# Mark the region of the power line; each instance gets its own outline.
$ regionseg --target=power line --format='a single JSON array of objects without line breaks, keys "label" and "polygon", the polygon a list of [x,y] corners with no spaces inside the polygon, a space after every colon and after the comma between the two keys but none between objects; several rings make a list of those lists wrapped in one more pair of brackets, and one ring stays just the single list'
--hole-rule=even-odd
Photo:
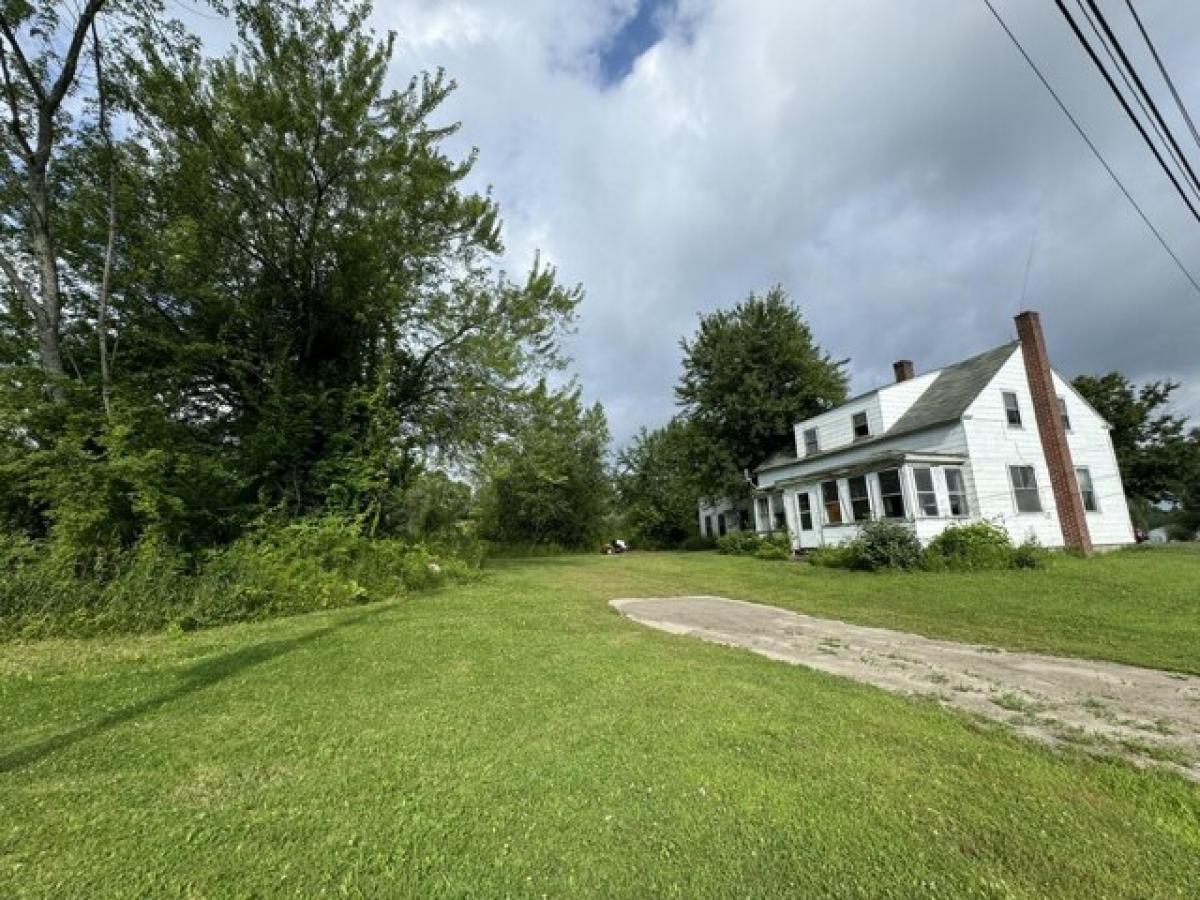
[{"label": "power line", "polygon": [[1195,141],[1200,147],[1200,134],[1178,92],[1140,18],[1133,5],[1132,0],[1126,0],[1126,4],[1160,72],[1170,91],[1178,109],[1186,122]]},{"label": "power line", "polygon": [[1055,101],[1061,110],[1135,210],[1145,224],[1193,287],[1200,293],[1200,284],[1185,266],[1160,233],[1106,160],[1036,64],[1004,21],[990,0],[982,0],[988,9]]},{"label": "power line", "polygon": [[[1143,114],[1149,121],[1160,141],[1166,146],[1182,174],[1186,171],[1185,181],[1193,193],[1200,194],[1200,184],[1191,168],[1186,156],[1182,151],[1134,69],[1102,17],[1101,22],[1112,42],[1112,47],[1105,38],[1096,20],[1088,13],[1083,0],[1076,0],[1077,5],[1128,91],[1132,94]],[[1125,64],[1118,61],[1118,53]],[[1132,80],[1126,69],[1133,75]]]},{"label": "power line", "polygon": [[[1157,122],[1174,152],[1189,176],[1193,186],[1200,185],[1200,181],[1174,136],[1169,126],[1159,110],[1152,96],[1143,83],[1136,69],[1130,61],[1118,39],[1110,27],[1107,20],[1095,0],[1087,0],[1087,4],[1113,48],[1136,85],[1137,90],[1149,105],[1152,116],[1151,122]],[[1145,104],[1141,105],[1145,110]]]},{"label": "power line", "polygon": [[1063,0],[1055,0],[1056,5],[1070,26],[1078,41],[1085,50],[1130,119],[1159,164],[1170,180],[1194,218],[1200,223],[1200,214],[1190,200],[1177,179],[1163,158],[1158,149],[1091,45],[1071,14]]}]

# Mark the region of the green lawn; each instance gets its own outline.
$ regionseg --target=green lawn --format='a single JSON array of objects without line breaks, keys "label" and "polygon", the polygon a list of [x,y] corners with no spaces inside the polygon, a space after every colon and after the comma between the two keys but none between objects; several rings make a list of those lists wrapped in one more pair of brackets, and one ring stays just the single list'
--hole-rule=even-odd
[{"label": "green lawn", "polygon": [[1087,561],[1059,560],[1049,571],[989,576],[869,577],[704,554],[558,558],[498,564],[475,584],[375,606],[196,633],[0,647],[0,896],[662,896],[1195,896],[1200,880],[1200,788],[1172,775],[1046,749],[938,708],[746,653],[643,629],[606,608],[610,596],[702,592],[779,602],[799,609],[989,643],[1105,656],[1196,671],[1199,556],[1149,553]]}]

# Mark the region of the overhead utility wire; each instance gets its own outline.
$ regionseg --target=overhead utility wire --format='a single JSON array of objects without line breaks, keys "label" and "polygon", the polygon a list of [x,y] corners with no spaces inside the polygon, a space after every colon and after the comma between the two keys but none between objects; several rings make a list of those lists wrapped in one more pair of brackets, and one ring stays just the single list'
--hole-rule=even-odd
[{"label": "overhead utility wire", "polygon": [[1192,203],[1142,124],[1081,30],[1063,0],[1055,0],[1056,5],[1067,21],[1076,37],[1091,59],[1158,162],[1160,166],[1169,178],[1194,218],[1200,223],[1200,213]]},{"label": "overhead utility wire", "polygon": [[1170,91],[1178,109],[1186,122],[1195,141],[1200,147],[1200,134],[1180,96],[1153,42],[1147,32],[1131,0],[1126,0],[1126,4],[1160,72]]},{"label": "overhead utility wire", "polygon": [[1200,293],[1200,284],[1185,266],[1122,182],[1115,172],[1051,85],[999,14],[990,0],[982,0],[998,23],[1056,102],[1059,107],[1146,225],[1194,288]]},{"label": "overhead utility wire", "polygon": [[[1087,4],[1113,48],[1136,85],[1137,90],[1148,105],[1153,116],[1152,122],[1156,121],[1165,135],[1172,149],[1190,178],[1193,186],[1200,186],[1200,181],[1155,102],[1126,53],[1095,0],[1087,0]],[[1144,110],[1146,104],[1142,104]]]},{"label": "overhead utility wire", "polygon": [[[1185,182],[1194,194],[1200,196],[1200,182],[1191,168],[1188,159],[1176,141],[1169,127],[1162,118],[1140,79],[1116,42],[1115,36],[1108,32],[1112,40],[1112,47],[1102,34],[1100,27],[1084,6],[1084,0],[1075,0],[1079,9],[1127,89],[1136,101],[1143,114],[1150,123],[1162,144],[1167,146],[1171,157],[1182,173],[1186,170]],[[1126,65],[1118,60],[1118,52]],[[1132,80],[1127,70],[1134,75]]]}]

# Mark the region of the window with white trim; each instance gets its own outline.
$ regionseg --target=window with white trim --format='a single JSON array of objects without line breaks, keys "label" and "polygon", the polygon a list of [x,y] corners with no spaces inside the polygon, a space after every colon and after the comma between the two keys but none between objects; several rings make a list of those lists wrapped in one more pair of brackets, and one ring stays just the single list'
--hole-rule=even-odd
[{"label": "window with white trim", "polygon": [[917,496],[917,507],[922,516],[937,517],[939,513],[937,498],[932,475],[932,470],[928,467],[913,467],[913,473]]},{"label": "window with white trim", "polygon": [[1040,499],[1035,470],[1032,466],[1009,466],[1010,479],[1017,511],[1023,513],[1035,513],[1042,512],[1042,505]]},{"label": "window with white trim", "polygon": [[847,482],[850,496],[852,517],[854,522],[865,522],[871,519],[872,514],[866,476],[860,475],[849,478]]},{"label": "window with white trim", "polygon": [[818,431],[816,427],[807,429],[803,432],[803,436],[805,448],[805,455],[811,455],[816,454],[819,450]]},{"label": "window with white trim", "polygon": [[767,497],[763,496],[757,498],[756,503],[757,508],[756,529],[770,529],[770,503]]},{"label": "window with white trim", "polygon": [[950,515],[957,517],[964,517],[968,515],[969,511],[964,479],[961,469],[954,467],[947,467],[943,469],[946,482]]},{"label": "window with white trim", "polygon": [[859,412],[852,415],[852,428],[855,441],[859,440],[870,436],[869,420],[866,412]]},{"label": "window with white trim", "polygon": [[806,491],[797,494],[797,504],[798,516],[801,530],[806,531],[813,531],[813,519],[812,515],[810,494]]},{"label": "window with white trim", "polygon": [[826,481],[821,484],[822,497],[825,515],[825,523],[832,525],[837,525],[843,523],[843,518],[837,481]]},{"label": "window with white trim", "polygon": [[1011,427],[1022,427],[1022,417],[1018,397],[1015,392],[1006,391],[1002,393],[1007,424]]},{"label": "window with white trim", "polygon": [[880,471],[878,475],[883,514],[887,518],[904,518],[906,513],[901,478],[898,468]]},{"label": "window with white trim", "polygon": [[786,516],[783,493],[778,493],[771,496],[770,504],[772,513],[771,526],[772,530],[777,531],[787,531]]},{"label": "window with white trim", "polygon": [[1062,424],[1065,431],[1070,432],[1071,430],[1071,422],[1066,401],[1064,397],[1060,396],[1057,399],[1059,407]]},{"label": "window with white trim", "polygon": [[1099,512],[1097,499],[1089,469],[1085,467],[1077,467],[1075,470],[1079,489],[1084,510],[1088,512]]}]

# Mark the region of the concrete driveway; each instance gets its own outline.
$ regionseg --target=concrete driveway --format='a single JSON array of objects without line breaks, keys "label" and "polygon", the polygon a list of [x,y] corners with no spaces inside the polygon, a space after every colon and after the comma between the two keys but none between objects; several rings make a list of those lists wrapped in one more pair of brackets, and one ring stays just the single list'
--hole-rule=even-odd
[{"label": "concrete driveway", "polygon": [[774,607],[716,597],[690,597],[616,599],[610,604],[628,619],[659,630],[750,650],[764,656],[861,681],[897,693],[932,697],[943,705],[1005,723],[1025,735],[1045,742],[1076,745],[1091,752],[1120,755],[1140,765],[1163,766],[1200,781],[1200,678],[1106,662],[1057,657],[926,638],[914,634],[817,618]]}]

